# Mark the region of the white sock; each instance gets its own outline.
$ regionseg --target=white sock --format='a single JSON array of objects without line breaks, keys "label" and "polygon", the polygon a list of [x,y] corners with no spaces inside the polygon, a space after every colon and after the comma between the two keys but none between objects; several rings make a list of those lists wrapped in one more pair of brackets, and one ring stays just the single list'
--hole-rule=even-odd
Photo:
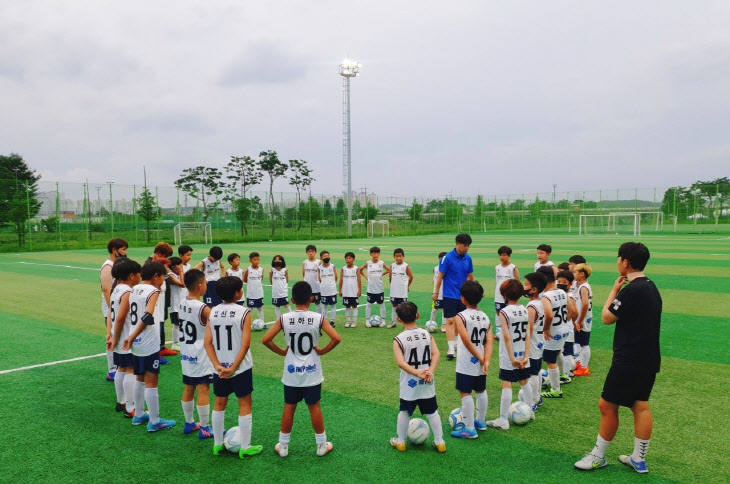
[{"label": "white sock", "polygon": [[143,416],[144,412],[145,404],[145,383],[142,381],[138,381],[137,382],[135,378],[134,395],[134,400],[135,416],[139,417]]},{"label": "white sock", "polygon": [[198,405],[197,408],[198,415],[200,422],[201,427],[209,427],[210,409],[210,405]]},{"label": "white sock", "polygon": [[525,401],[526,402],[531,406],[535,404],[531,404],[529,403],[534,401],[531,385],[529,380],[526,384],[522,385],[521,386],[521,387]]},{"label": "white sock", "polygon": [[322,316],[326,318],[328,310],[327,311],[327,306],[323,304],[321,304],[320,307],[320,313]]},{"label": "white sock", "polygon": [[386,309],[384,304],[380,304],[380,312],[381,320],[384,321],[385,321],[386,315]]},{"label": "white sock", "polygon": [[370,319],[371,313],[371,303],[366,303],[366,321]]},{"label": "white sock", "polygon": [[330,308],[330,315],[331,313],[330,321],[334,322],[336,317],[336,306],[334,305],[333,304]]},{"label": "white sock", "polygon": [[574,343],[574,352],[573,356],[576,363],[580,363],[582,366],[582,361],[580,357],[581,353],[581,345],[576,343]]},{"label": "white sock", "polygon": [[194,416],[194,401],[190,401],[181,401],[183,411],[186,424],[187,423],[195,423]]},{"label": "white sock", "polygon": [[456,340],[454,339],[448,341],[448,353],[453,353],[455,350],[456,344]]},{"label": "white sock", "polygon": [[277,320],[281,315],[281,311],[279,306],[275,306],[275,313]]},{"label": "white sock", "polygon": [[356,323],[357,322],[358,314],[359,310],[357,306],[353,308],[351,308],[351,321],[352,323]]},{"label": "white sock", "polygon": [[346,323],[350,323],[351,322],[351,318],[350,315],[351,311],[349,307],[345,307],[345,315]]},{"label": "white sock", "polygon": [[563,373],[569,376],[569,372],[573,369],[575,363],[574,362],[574,358],[572,355],[568,355],[564,357],[564,366]]},{"label": "white sock", "polygon": [[434,321],[436,320],[438,309],[432,309],[431,311],[429,320]]},{"label": "white sock", "polygon": [[488,396],[486,391],[480,393],[476,393],[476,420],[483,422],[486,420],[486,416],[488,404]]},{"label": "white sock", "polygon": [[540,383],[540,379],[538,375],[531,375],[530,379],[530,383],[532,391],[533,398],[532,405],[537,404],[539,400],[541,387]]},{"label": "white sock", "polygon": [[223,445],[224,433],[225,410],[221,411],[217,411],[213,410],[211,418],[212,422],[213,431],[214,439],[214,445],[218,446]]},{"label": "white sock", "polygon": [[500,404],[500,418],[507,420],[509,419],[509,408],[511,404],[512,400],[512,387],[508,388],[503,388],[502,390]]},{"label": "white sock", "polygon": [[581,351],[581,363],[584,368],[588,368],[591,355],[591,351],[589,346],[582,346]]},{"label": "white sock", "polygon": [[600,458],[605,457],[605,453],[612,441],[607,441],[603,439],[598,434],[596,444],[594,448],[591,453],[596,456]]},{"label": "white sock", "polygon": [[396,323],[397,319],[396,309],[394,305],[391,310],[391,321],[394,325]]},{"label": "white sock", "polygon": [[447,323],[446,322],[446,318],[443,314],[443,312],[442,311],[441,326],[444,327],[445,327]]},{"label": "white sock", "polygon": [[132,412],[134,409],[134,404],[135,400],[134,393],[134,385],[136,381],[136,376],[132,373],[126,373],[124,378],[123,387],[125,395],[126,405],[127,412]]},{"label": "white sock", "polygon": [[650,440],[643,440],[635,437],[635,442],[634,449],[633,453],[631,457],[635,462],[639,462],[644,460],[649,446]]},{"label": "white sock", "polygon": [[180,327],[177,325],[173,325],[172,332],[172,338],[173,344],[179,344],[180,338],[180,333],[179,335]]},{"label": "white sock", "polygon": [[287,446],[290,442],[291,433],[284,433],[280,432],[279,437],[279,443],[283,446]]},{"label": "white sock", "polygon": [[317,445],[324,445],[327,441],[326,432],[323,432],[320,434],[315,433],[315,440]]},{"label": "white sock", "polygon": [[443,443],[443,430],[442,423],[439,416],[438,412],[434,412],[433,414],[427,415],[434,437],[433,443],[439,444]]},{"label": "white sock", "polygon": [[264,319],[264,313],[263,308],[257,308],[258,319]]},{"label": "white sock", "polygon": [[241,449],[248,449],[251,445],[252,421],[252,414],[243,416],[239,416],[238,420],[240,432],[241,445]]},{"label": "white sock", "polygon": [[560,371],[557,367],[555,368],[548,368],[548,377],[552,388],[559,392],[560,390]]},{"label": "white sock", "polygon": [[113,362],[113,353],[112,351],[108,351],[106,352],[108,367],[108,372],[111,372],[116,370],[116,366]]},{"label": "white sock", "polygon": [[565,370],[565,358],[562,352],[563,351],[559,351],[557,359],[557,363],[559,371],[560,374],[564,373],[568,373]]},{"label": "white sock", "polygon": [[467,429],[474,430],[474,401],[471,395],[467,395],[469,396],[462,397],[461,415],[462,415],[464,423]]},{"label": "white sock", "polygon": [[116,403],[126,403],[126,400],[124,390],[124,380],[127,374],[117,371],[115,375],[114,381],[116,396]]},{"label": "white sock", "polygon": [[405,442],[406,437],[410,421],[410,417],[406,411],[400,411],[397,418],[397,437],[399,443]]},{"label": "white sock", "polygon": [[157,388],[145,388],[144,395],[145,400],[149,411],[150,419],[150,424],[155,424],[159,422],[159,396]]}]

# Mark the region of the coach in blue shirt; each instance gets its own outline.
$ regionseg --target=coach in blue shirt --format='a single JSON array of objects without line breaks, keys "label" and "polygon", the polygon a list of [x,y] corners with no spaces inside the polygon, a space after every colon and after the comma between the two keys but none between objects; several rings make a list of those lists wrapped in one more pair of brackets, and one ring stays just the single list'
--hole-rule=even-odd
[{"label": "coach in blue shirt", "polygon": [[440,289],[443,283],[443,314],[447,321],[446,329],[448,344],[447,360],[454,359],[456,339],[455,323],[454,319],[458,313],[467,308],[461,303],[460,287],[466,280],[473,280],[473,268],[472,259],[467,253],[472,242],[470,235],[466,234],[458,234],[455,239],[456,247],[439,261],[439,272],[432,299],[437,300]]}]

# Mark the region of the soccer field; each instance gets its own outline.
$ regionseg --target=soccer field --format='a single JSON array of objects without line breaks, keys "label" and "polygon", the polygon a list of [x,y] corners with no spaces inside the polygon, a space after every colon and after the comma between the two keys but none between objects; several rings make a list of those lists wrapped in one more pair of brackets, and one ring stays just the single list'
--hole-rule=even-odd
[{"label": "soccer field", "polygon": [[[0,254],[0,415],[6,437],[0,440],[3,482],[202,482],[216,480],[220,482],[462,482],[478,480],[513,482],[728,482],[730,438],[730,370],[723,352],[730,340],[730,237],[709,235],[656,235],[640,237],[653,254],[645,272],[656,282],[664,301],[661,343],[663,360],[651,400],[655,428],[647,459],[650,475],[640,476],[618,462],[617,456],[634,449],[631,411],[621,409],[621,428],[608,453],[609,467],[586,474],[573,469],[573,464],[594,446],[599,418],[597,403],[610,361],[613,327],[595,323],[591,340],[591,377],[574,378],[561,400],[546,400],[531,424],[504,432],[489,429],[476,440],[458,440],[446,435],[447,452],[439,455],[429,444],[400,453],[387,443],[394,434],[398,409],[398,370],[392,356],[392,339],[400,330],[364,327],[364,308],[360,308],[358,328],[344,329],[344,312],[336,323],[343,343],[323,358],[324,377],[322,403],[328,440],[334,443],[334,452],[320,459],[315,454],[314,436],[305,404],[297,412],[287,460],[274,454],[283,406],[282,359],[259,344],[264,332],[253,333],[254,386],[252,443],[264,445],[264,454],[242,461],[230,454],[214,458],[211,442],[182,434],[180,357],[160,369],[160,415],[179,421],[171,430],[150,435],[114,411],[114,386],[104,380],[106,358],[97,357],[11,372],[5,370],[103,353],[104,347],[98,270],[107,255],[105,250]],[[616,276],[616,248],[631,237],[504,234],[473,234],[474,277],[484,285],[487,297],[480,306],[493,320],[494,269],[499,245],[510,245],[521,275],[531,272],[538,243],[552,243],[555,264],[575,254],[584,255],[593,268],[592,283],[596,320]],[[356,252],[358,266],[368,259],[368,248],[375,243],[382,248],[381,258],[390,264],[394,247],[402,247],[415,276],[409,299],[418,304],[423,325],[431,308],[432,272],[439,252],[453,248],[453,234],[402,238],[318,241],[318,250],[327,249],[339,268],[348,249]],[[234,251],[242,255],[244,268],[249,251],[258,250],[267,273],[274,254],[285,255],[292,282],[300,279],[305,242],[274,242],[222,245],[225,256]],[[448,413],[461,405],[455,386],[454,362],[446,361],[446,337],[440,333],[435,335],[443,356],[434,381],[445,433]],[[498,352],[495,346],[487,389],[490,400],[487,419],[499,416]],[[231,398],[226,415],[226,428],[237,425],[237,404]],[[131,248],[128,256],[142,262],[152,250]],[[194,247],[193,263],[207,256],[207,247]],[[274,320],[273,307],[266,305],[266,321]],[[270,304],[270,290],[267,286],[264,303]]]}]

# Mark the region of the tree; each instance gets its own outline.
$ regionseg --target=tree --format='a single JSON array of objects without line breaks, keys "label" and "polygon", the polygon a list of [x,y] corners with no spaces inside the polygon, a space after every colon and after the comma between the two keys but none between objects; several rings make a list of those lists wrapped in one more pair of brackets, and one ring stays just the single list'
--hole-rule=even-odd
[{"label": "tree", "polygon": [[313,234],[313,229],[314,221],[319,219],[321,211],[320,204],[315,198],[310,195],[306,203],[304,202],[300,202],[299,209],[301,219],[309,220],[310,232],[310,236],[314,235]]},{"label": "tree", "polygon": [[334,208],[333,208],[330,200],[326,199],[323,205],[322,212],[322,218],[325,220],[329,220],[327,221],[333,220],[334,212]]},{"label": "tree", "polygon": [[454,199],[448,199],[448,198],[443,201],[444,219],[446,223],[455,223],[459,221],[462,208],[458,201]]},{"label": "tree", "polygon": [[275,230],[275,219],[273,187],[274,181],[280,177],[284,177],[288,167],[287,164],[279,160],[278,155],[275,150],[261,151],[259,155],[258,165],[261,171],[267,173],[269,176],[269,197],[270,205],[269,209],[271,222],[271,236],[273,237]]},{"label": "tree", "polygon": [[407,211],[408,215],[411,220],[418,221],[422,219],[423,209],[423,204],[419,204],[414,197],[412,205]]},{"label": "tree", "polygon": [[18,237],[18,245],[22,246],[25,242],[26,226],[27,221],[37,215],[42,204],[36,199],[38,190],[37,183],[41,176],[31,169],[19,154],[12,153],[8,156],[0,155],[0,224],[13,224]]},{"label": "tree", "polygon": [[[311,175],[313,170],[309,168],[306,161],[302,160],[289,160],[289,167],[291,174],[289,177],[289,184],[295,187],[296,191],[296,206],[299,207],[301,200],[301,192],[311,185],[314,179]],[[299,232],[302,222],[300,215],[298,223],[297,230]]]},{"label": "tree", "polygon": [[237,219],[241,225],[241,235],[248,235],[246,221],[249,220],[252,214],[252,209],[257,203],[260,204],[260,199],[256,196],[257,202],[247,201],[247,193],[250,188],[260,183],[264,176],[255,160],[248,156],[238,157],[231,156],[231,160],[224,168],[228,174],[225,189],[225,195],[224,199],[231,202]]},{"label": "tree", "polygon": [[201,166],[183,169],[179,179],[174,182],[176,186],[192,197],[203,203],[202,213],[203,221],[207,221],[209,214],[209,207],[216,205],[214,198],[223,193],[223,185],[221,181],[221,172],[216,168]]},{"label": "tree", "polygon": [[544,203],[540,201],[539,196],[536,196],[536,197],[535,201],[531,204],[529,206],[529,212],[531,217],[535,219],[540,219],[541,215],[542,207],[542,203]]},{"label": "tree", "polygon": [[161,208],[158,206],[157,201],[148,188],[146,182],[146,175],[145,177],[145,183],[142,191],[137,201],[138,206],[137,211],[137,215],[141,217],[146,222],[146,241],[151,243],[151,232],[150,228],[151,222],[158,220],[161,216]]},{"label": "tree", "polygon": [[474,212],[475,217],[479,223],[481,223],[485,210],[485,204],[482,196],[478,194],[476,201]]},{"label": "tree", "polygon": [[368,201],[365,207],[361,209],[361,216],[365,221],[365,225],[367,226],[370,220],[375,219],[380,211],[375,207]]}]

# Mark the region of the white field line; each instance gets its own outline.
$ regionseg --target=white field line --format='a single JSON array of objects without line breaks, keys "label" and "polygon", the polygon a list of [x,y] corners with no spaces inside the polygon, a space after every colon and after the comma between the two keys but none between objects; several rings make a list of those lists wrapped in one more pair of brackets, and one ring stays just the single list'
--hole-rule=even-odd
[{"label": "white field line", "polygon": [[73,269],[86,270],[99,271],[99,268],[92,268],[75,266],[67,265],[56,264],[46,263],[40,263],[20,261],[16,264],[32,265],[43,266],[49,266],[67,268]]}]

